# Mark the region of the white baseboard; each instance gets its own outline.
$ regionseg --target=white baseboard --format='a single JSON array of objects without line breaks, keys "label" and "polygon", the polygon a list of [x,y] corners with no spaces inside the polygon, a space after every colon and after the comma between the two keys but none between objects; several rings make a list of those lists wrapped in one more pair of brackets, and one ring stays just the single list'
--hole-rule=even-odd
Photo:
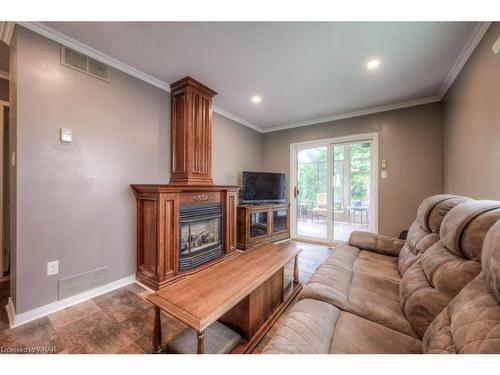
[{"label": "white baseboard", "polygon": [[135,274],[134,274],[99,287],[62,300],[56,301],[40,307],[16,315],[14,304],[10,297],[6,308],[11,329],[63,309],[77,304],[95,297],[122,287],[131,284],[135,282]]}]

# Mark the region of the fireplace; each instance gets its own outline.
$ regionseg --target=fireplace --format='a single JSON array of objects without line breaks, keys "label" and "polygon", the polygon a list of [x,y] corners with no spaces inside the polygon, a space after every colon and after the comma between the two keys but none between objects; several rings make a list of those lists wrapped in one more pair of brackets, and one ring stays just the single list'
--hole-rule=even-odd
[{"label": "fireplace", "polygon": [[191,269],[217,258],[223,255],[224,250],[223,241],[223,207],[220,202],[215,204],[191,205],[181,206],[179,212],[179,271],[183,271]]},{"label": "fireplace", "polygon": [[157,290],[177,279],[204,267],[209,267],[214,264],[237,254],[236,249],[237,243],[236,222],[238,194],[238,186],[215,185],[212,178],[212,98],[217,93],[189,76],[171,84],[170,153],[170,182],[166,184],[135,184],[131,185],[137,200],[137,264],[136,279],[152,289]]}]

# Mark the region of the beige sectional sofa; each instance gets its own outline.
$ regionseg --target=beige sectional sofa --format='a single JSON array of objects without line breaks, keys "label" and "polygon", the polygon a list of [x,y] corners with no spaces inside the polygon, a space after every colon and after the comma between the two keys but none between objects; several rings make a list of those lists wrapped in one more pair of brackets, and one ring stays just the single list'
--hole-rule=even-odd
[{"label": "beige sectional sofa", "polygon": [[[337,246],[328,260],[318,268],[300,294],[299,299],[265,349],[265,353],[388,353],[453,352],[475,352],[500,351],[500,341],[493,340],[485,346],[464,344],[460,349],[440,346],[441,341],[461,338],[463,343],[471,339],[461,337],[462,333],[450,332],[450,322],[458,318],[470,325],[471,319],[484,329],[490,322],[455,309],[468,303],[470,296],[477,292],[486,299],[484,270],[487,266],[499,272],[498,262],[500,247],[496,251],[494,240],[483,241],[487,232],[500,218],[500,201],[477,201],[458,196],[438,195],[425,199],[418,209],[417,218],[410,228],[406,242],[368,233],[353,232],[348,244]],[[497,302],[497,310],[493,309],[493,325],[500,331],[500,309]],[[496,277],[490,277],[489,290],[497,290]],[[492,238],[500,229],[498,224],[488,236]]]}]

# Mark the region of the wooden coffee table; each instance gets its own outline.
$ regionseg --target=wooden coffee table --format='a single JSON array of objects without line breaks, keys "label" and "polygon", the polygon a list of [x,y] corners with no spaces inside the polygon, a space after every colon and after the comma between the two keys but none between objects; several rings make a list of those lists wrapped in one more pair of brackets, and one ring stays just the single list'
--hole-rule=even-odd
[{"label": "wooden coffee table", "polygon": [[198,272],[187,276],[146,297],[155,306],[155,317],[153,335],[153,352],[158,353],[162,352],[161,311],[165,312],[197,331],[197,351],[200,355],[205,352],[204,343],[204,332],[207,327],[217,320],[238,332],[242,337],[242,343],[232,352],[243,353],[251,352],[276,320],[303,287],[299,280],[298,255],[301,251],[291,245],[271,244],[262,244]]}]

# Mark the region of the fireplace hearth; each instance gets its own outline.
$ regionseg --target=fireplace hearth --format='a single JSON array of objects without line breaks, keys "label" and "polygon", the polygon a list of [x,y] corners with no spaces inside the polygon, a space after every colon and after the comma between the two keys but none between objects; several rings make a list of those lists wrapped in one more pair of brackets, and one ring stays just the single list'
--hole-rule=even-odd
[{"label": "fireplace hearth", "polygon": [[189,270],[219,257],[223,255],[223,207],[220,202],[215,204],[193,205],[181,206],[179,212],[179,271]]}]

